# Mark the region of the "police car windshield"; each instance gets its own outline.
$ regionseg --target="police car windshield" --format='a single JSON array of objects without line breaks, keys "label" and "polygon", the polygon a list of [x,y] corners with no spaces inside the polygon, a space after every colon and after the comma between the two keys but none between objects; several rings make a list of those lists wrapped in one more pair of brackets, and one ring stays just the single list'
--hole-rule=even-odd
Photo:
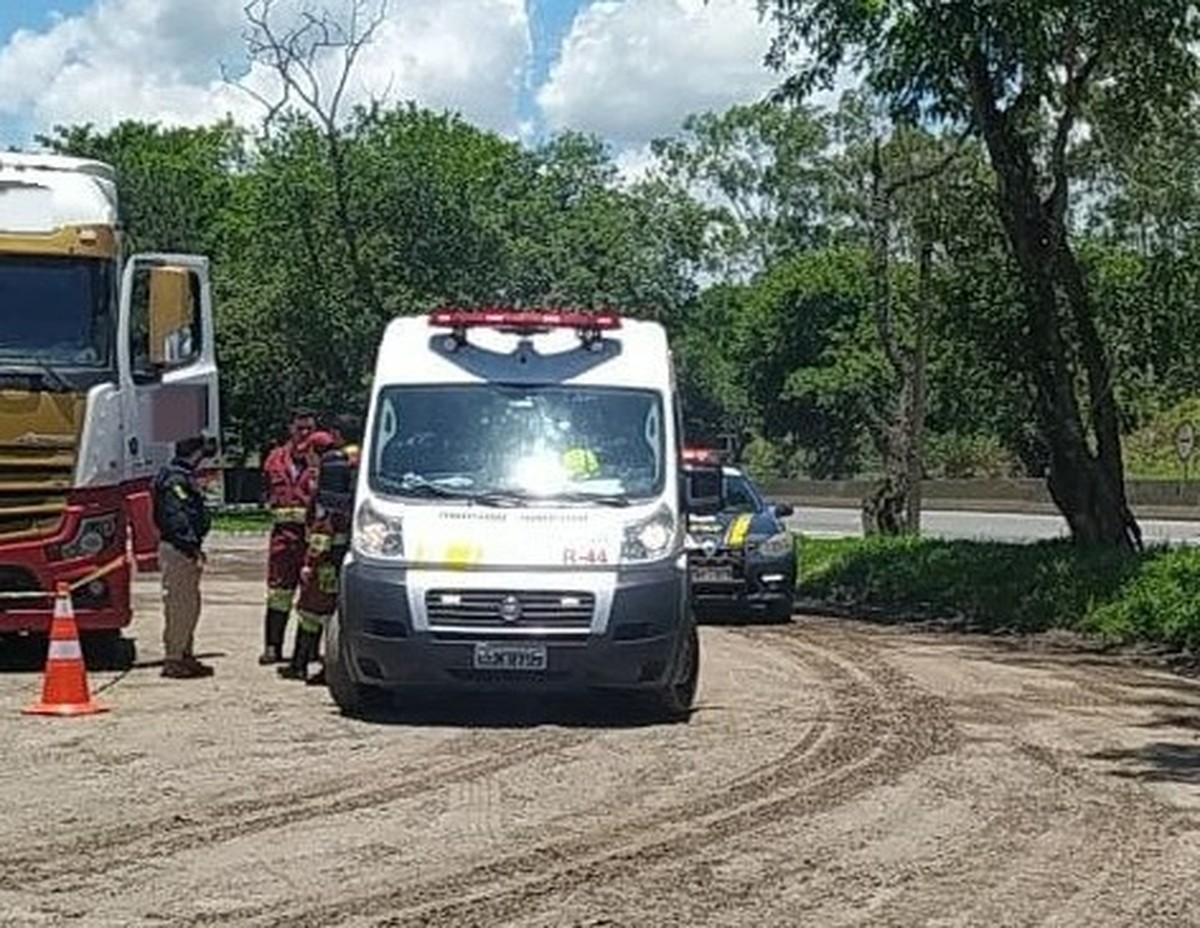
[{"label": "police car windshield", "polygon": [[543,501],[574,505],[612,505],[660,494],[665,477],[662,397],[653,391],[610,387],[547,386],[484,384],[392,386],[382,390],[377,406],[368,475],[373,491],[387,495],[428,499],[468,501],[502,494],[534,502]]},{"label": "police car windshield", "polygon": [[755,513],[764,508],[763,503],[750,482],[745,476],[738,474],[726,474],[724,481],[725,503],[723,511],[731,513]]}]

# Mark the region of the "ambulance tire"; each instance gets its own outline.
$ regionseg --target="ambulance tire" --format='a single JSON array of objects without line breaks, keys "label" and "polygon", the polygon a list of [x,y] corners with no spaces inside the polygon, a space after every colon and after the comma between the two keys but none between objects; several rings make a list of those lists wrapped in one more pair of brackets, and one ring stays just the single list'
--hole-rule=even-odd
[{"label": "ambulance tire", "polygon": [[685,721],[690,716],[698,684],[700,657],[699,637],[694,619],[689,618],[680,646],[677,651],[668,683],[651,694],[651,711],[657,719],[668,722]]},{"label": "ambulance tire", "polygon": [[336,612],[327,620],[324,668],[328,690],[342,715],[349,717],[362,717],[387,707],[388,701],[384,692],[376,688],[357,683],[351,676],[347,656],[341,642],[340,619]]}]

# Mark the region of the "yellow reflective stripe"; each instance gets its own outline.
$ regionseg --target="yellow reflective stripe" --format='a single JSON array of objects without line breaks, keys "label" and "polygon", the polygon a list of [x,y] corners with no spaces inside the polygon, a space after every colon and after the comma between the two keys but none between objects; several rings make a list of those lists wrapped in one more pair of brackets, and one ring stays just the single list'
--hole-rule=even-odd
[{"label": "yellow reflective stripe", "polygon": [[304,522],[306,517],[306,510],[302,507],[278,507],[272,510],[274,521],[277,523]]},{"label": "yellow reflective stripe", "polygon": [[309,537],[308,546],[310,551],[315,554],[321,554],[327,552],[330,548],[332,540],[330,534],[320,533],[310,533]]},{"label": "yellow reflective stripe", "polygon": [[332,545],[336,547],[341,546],[345,546],[349,544],[350,538],[349,534],[345,533],[342,533],[333,535],[332,540]]},{"label": "yellow reflective stripe", "polygon": [[452,569],[464,569],[478,564],[482,559],[483,553],[481,545],[466,541],[460,541],[449,544],[445,550],[444,560],[447,566]]},{"label": "yellow reflective stripe", "polygon": [[267,596],[267,607],[272,610],[279,611],[287,611],[291,609],[292,603],[294,596],[294,589],[269,589]]},{"label": "yellow reflective stripe", "polygon": [[338,568],[331,564],[322,564],[317,569],[317,577],[318,589],[322,592],[329,594],[335,594],[338,590]]},{"label": "yellow reflective stripe", "polygon": [[752,520],[751,514],[741,514],[734,519],[730,525],[726,538],[726,543],[731,547],[737,548],[744,546],[746,538],[748,534]]},{"label": "yellow reflective stripe", "polygon": [[303,630],[314,633],[320,631],[328,618],[328,615],[306,610],[296,609],[297,625]]}]

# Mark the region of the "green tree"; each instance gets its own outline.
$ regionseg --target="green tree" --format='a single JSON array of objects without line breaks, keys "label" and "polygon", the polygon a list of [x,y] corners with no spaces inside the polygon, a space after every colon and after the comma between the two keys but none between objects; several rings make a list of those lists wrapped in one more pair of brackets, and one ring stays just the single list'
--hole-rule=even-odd
[{"label": "green tree", "polygon": [[1196,62],[1192,47],[1200,27],[1197,4],[1191,0],[1055,0],[977,3],[960,0],[934,4],[918,0],[761,0],[778,30],[768,61],[782,70],[803,54],[806,58],[785,84],[786,91],[802,95],[821,83],[830,85],[843,64],[853,61],[862,67],[868,86],[904,118],[938,119],[966,127],[983,138],[997,179],[1000,217],[1023,285],[1022,339],[1033,371],[1037,419],[1050,456],[1048,488],[1078,541],[1140,547],[1141,535],[1125,496],[1119,413],[1108,355],[1097,325],[1093,300],[1071,240],[1067,211],[1071,203],[1072,142],[1092,92],[1102,82],[1111,108],[1126,125],[1184,105],[1196,88]]},{"label": "green tree", "polygon": [[662,176],[707,206],[707,263],[709,271],[725,275],[749,274],[798,249],[816,247],[829,240],[834,218],[828,208],[828,131],[825,118],[813,109],[788,103],[762,102],[733,106],[720,113],[708,112],[687,117],[680,135],[651,142]]}]

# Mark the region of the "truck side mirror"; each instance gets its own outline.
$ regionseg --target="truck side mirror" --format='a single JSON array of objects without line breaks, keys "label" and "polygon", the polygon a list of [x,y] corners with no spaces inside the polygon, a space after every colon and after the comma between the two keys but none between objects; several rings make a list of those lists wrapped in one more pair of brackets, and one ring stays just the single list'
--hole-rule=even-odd
[{"label": "truck side mirror", "polygon": [[191,272],[184,268],[163,266],[151,269],[149,273],[149,292],[148,301],[150,362],[157,367],[168,367],[190,360],[200,349],[193,337],[195,306]]},{"label": "truck side mirror", "polygon": [[684,470],[685,496],[685,505],[688,513],[695,515],[711,515],[720,511],[724,506],[725,502],[723,469],[719,466],[694,465]]}]

